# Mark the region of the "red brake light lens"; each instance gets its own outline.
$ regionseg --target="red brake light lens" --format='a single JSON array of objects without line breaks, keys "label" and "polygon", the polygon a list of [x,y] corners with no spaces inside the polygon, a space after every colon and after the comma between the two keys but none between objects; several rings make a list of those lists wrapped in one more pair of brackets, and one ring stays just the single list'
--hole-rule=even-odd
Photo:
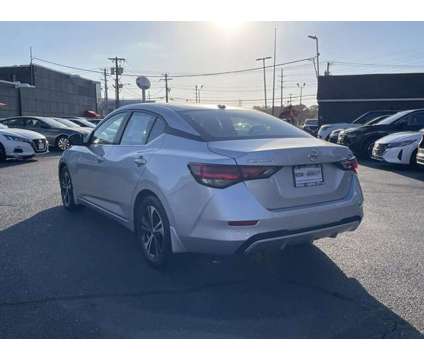
[{"label": "red brake light lens", "polygon": [[356,158],[354,157],[350,159],[343,160],[338,163],[343,170],[352,171],[356,173],[358,173],[358,170],[359,164]]},{"label": "red brake light lens", "polygon": [[190,163],[188,166],[192,174],[196,181],[204,185],[217,188],[224,188],[239,182],[246,180],[250,180],[270,177],[282,167],[278,166],[245,166],[213,164],[195,163]]}]

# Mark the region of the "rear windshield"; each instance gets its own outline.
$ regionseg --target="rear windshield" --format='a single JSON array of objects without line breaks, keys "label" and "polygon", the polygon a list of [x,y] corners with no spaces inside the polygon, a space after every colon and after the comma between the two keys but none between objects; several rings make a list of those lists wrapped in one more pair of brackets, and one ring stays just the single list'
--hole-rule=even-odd
[{"label": "rear windshield", "polygon": [[182,116],[206,141],[225,140],[251,139],[272,138],[300,138],[311,137],[307,133],[293,126],[282,120],[258,111],[240,110],[208,109],[203,109],[199,110],[191,110],[179,112]]}]

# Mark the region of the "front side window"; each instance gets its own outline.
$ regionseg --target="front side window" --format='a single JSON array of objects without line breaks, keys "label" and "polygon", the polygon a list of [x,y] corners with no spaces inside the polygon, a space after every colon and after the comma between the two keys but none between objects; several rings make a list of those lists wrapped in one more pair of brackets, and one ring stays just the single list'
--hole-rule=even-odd
[{"label": "front side window", "polygon": [[91,141],[94,144],[114,144],[119,130],[127,114],[127,113],[123,112],[113,116],[100,126],[93,134]]},{"label": "front side window", "polygon": [[145,145],[149,131],[156,117],[153,115],[141,112],[134,112],[129,120],[122,137],[121,141],[121,145]]},{"label": "front side window", "polygon": [[300,138],[311,137],[307,133],[289,124],[282,120],[258,111],[213,109],[203,109],[201,110],[191,110],[179,112],[182,116],[206,141],[223,140],[253,139],[270,138]]}]

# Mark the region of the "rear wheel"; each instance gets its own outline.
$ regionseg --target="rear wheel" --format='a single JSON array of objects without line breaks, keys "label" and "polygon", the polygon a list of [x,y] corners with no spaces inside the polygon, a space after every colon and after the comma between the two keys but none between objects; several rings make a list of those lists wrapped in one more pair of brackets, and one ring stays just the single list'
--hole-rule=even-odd
[{"label": "rear wheel", "polygon": [[136,237],[142,248],[144,256],[148,264],[156,268],[162,268],[167,264],[172,254],[171,247],[169,222],[165,211],[161,203],[155,196],[149,195],[144,198],[137,204],[135,224],[136,228]]},{"label": "rear wheel", "polygon": [[0,162],[5,161],[6,159],[6,153],[4,148],[2,144],[0,142]]},{"label": "rear wheel", "polygon": [[81,206],[76,204],[74,198],[73,187],[71,177],[69,171],[66,166],[63,166],[60,171],[60,184],[61,196],[63,205],[67,210],[72,211],[77,210],[75,209],[81,208],[79,207]]},{"label": "rear wheel", "polygon": [[56,141],[56,146],[60,151],[64,151],[68,149],[70,146],[71,145],[68,137],[63,135],[59,137],[58,137]]}]

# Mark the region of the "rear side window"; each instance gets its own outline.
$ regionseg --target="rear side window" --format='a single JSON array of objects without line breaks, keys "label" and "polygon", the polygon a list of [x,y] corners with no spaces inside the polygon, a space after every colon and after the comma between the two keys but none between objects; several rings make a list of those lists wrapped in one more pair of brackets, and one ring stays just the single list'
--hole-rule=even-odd
[{"label": "rear side window", "polygon": [[139,112],[134,112],[127,124],[121,140],[121,145],[145,145],[149,131],[155,119],[155,116],[147,113]]},{"label": "rear side window", "polygon": [[160,117],[156,118],[155,122],[150,132],[147,142],[150,142],[158,137],[162,134],[165,129],[166,125],[164,121]]},{"label": "rear side window", "polygon": [[274,117],[258,111],[240,110],[208,109],[191,110],[180,112],[183,117],[206,141],[223,140],[251,139],[272,138],[301,138],[310,137],[310,135],[280,119]]}]

